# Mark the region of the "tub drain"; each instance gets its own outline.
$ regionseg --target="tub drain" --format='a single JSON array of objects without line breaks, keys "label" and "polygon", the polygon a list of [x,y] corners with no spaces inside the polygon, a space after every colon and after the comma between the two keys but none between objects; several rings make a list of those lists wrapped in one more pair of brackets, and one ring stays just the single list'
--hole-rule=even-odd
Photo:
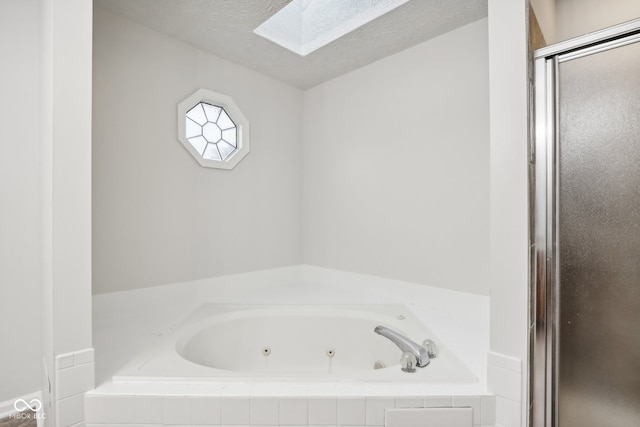
[{"label": "tub drain", "polygon": [[377,360],[374,364],[374,370],[379,369],[385,368],[387,366],[384,363],[384,362]]},{"label": "tub drain", "polygon": [[271,353],[271,348],[267,346],[268,347],[263,347],[261,353],[265,356],[269,356]]}]

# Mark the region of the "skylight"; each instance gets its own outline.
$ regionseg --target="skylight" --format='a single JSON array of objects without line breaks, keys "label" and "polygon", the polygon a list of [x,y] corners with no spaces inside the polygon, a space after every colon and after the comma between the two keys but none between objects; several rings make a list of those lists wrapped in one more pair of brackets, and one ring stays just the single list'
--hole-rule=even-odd
[{"label": "skylight", "polygon": [[347,34],[405,3],[410,0],[294,0],[254,30],[255,33],[299,55],[304,56]]}]

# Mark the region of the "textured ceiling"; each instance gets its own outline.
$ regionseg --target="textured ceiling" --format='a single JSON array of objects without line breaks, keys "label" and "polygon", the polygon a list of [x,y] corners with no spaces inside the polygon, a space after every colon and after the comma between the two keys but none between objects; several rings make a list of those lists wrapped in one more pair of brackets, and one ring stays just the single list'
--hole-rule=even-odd
[{"label": "textured ceiling", "polygon": [[305,57],[300,56],[253,33],[255,28],[287,4],[291,0],[95,0],[96,5],[140,24],[188,43],[208,52],[275,78],[284,82],[303,89],[309,88],[350,71],[487,16],[487,0],[412,0]]}]

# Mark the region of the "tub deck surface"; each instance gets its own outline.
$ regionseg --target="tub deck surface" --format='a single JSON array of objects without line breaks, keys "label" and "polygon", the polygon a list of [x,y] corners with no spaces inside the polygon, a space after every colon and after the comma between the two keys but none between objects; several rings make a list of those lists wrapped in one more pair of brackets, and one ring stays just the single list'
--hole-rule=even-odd
[{"label": "tub deck surface", "polygon": [[[285,268],[145,289],[94,296],[94,344],[96,351],[96,389],[87,394],[87,424],[94,424],[285,425],[298,415],[297,425],[316,425],[318,409],[326,405],[329,417],[336,417],[336,425],[384,426],[384,409],[414,407],[474,407],[474,426],[494,425],[496,397],[487,391],[486,376],[489,335],[489,298],[432,287],[307,266]],[[161,376],[151,370],[144,375],[136,375],[130,369],[151,354],[179,329],[190,313],[195,313],[203,303],[222,305],[403,305],[442,342],[471,374],[466,380],[450,381],[344,378],[299,378],[244,376],[213,377],[191,376]],[[257,409],[268,407],[275,411],[270,424],[259,424],[251,417],[265,415]],[[151,406],[161,412],[155,416],[137,415],[137,408]],[[347,424],[341,423],[348,414],[354,415]],[[233,413],[241,414],[242,420],[234,418]]]}]

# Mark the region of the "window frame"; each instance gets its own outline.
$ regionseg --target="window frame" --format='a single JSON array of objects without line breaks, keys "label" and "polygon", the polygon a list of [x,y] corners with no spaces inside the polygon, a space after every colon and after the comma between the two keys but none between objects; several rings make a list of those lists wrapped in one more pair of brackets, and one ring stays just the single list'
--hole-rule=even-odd
[{"label": "window frame", "polygon": [[[178,139],[186,149],[202,167],[230,170],[234,168],[250,151],[250,131],[249,122],[240,109],[230,96],[218,93],[207,89],[201,88],[178,104]],[[236,150],[224,160],[205,159],[193,146],[188,140],[186,136],[186,113],[201,102],[210,104],[224,109],[227,114],[236,126],[237,133],[236,138]]]}]

